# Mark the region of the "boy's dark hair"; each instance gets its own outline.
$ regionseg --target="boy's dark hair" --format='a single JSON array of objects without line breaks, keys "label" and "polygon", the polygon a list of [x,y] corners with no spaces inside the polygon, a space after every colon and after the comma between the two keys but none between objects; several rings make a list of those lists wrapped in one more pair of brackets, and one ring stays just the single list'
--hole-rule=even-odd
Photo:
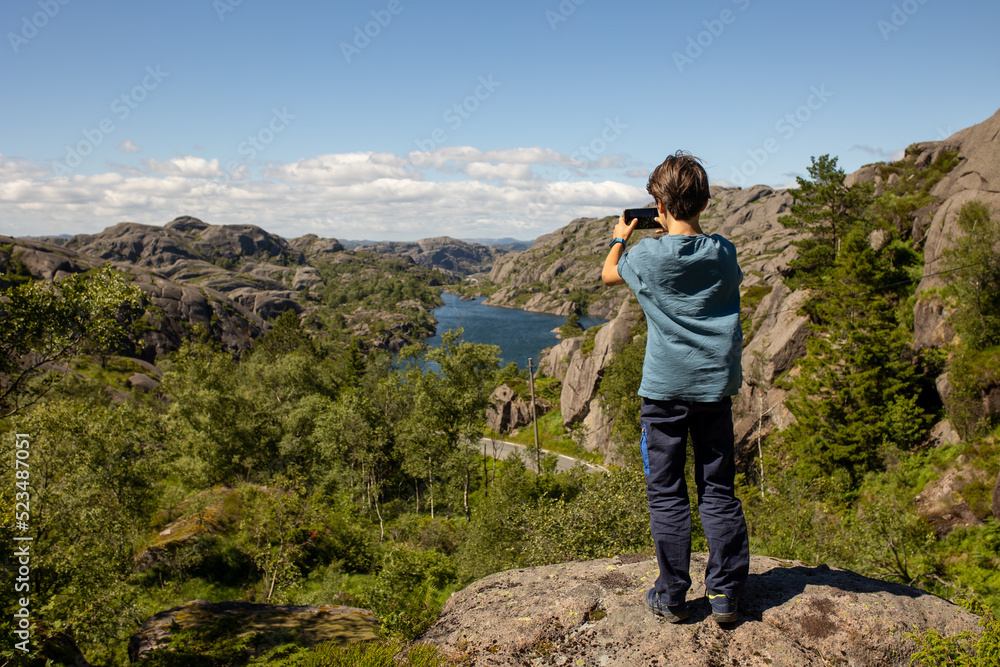
[{"label": "boy's dark hair", "polygon": [[694,219],[701,211],[710,197],[707,174],[701,164],[701,160],[685,151],[679,151],[667,157],[664,162],[654,169],[649,178],[646,191],[653,196],[657,203],[662,203],[667,211],[677,220],[686,221]]}]

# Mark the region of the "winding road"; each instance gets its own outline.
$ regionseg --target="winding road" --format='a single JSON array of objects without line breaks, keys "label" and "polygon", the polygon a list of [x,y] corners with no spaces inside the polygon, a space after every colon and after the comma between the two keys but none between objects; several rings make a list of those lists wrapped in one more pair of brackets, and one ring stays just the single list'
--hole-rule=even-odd
[{"label": "winding road", "polygon": [[[511,453],[516,451],[522,453],[522,457],[526,462],[528,469],[537,472],[534,448],[511,442],[481,438],[479,442],[481,447],[485,446],[484,452],[488,456],[494,456],[498,459],[503,460]],[[582,466],[586,472],[606,472],[607,468],[578,459],[558,454],[542,449],[544,453],[558,456],[556,472],[565,472],[577,466]],[[494,455],[494,444],[496,448]]]}]

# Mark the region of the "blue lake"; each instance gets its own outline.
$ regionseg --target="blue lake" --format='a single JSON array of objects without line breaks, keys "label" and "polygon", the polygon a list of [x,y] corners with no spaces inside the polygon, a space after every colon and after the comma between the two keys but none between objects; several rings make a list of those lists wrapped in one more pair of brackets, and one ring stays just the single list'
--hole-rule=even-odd
[{"label": "blue lake", "polygon": [[[483,305],[484,297],[464,302],[455,294],[442,294],[445,305],[434,310],[433,313],[438,322],[436,335],[424,340],[432,347],[439,346],[443,332],[460,327],[464,329],[462,340],[500,346],[504,366],[513,361],[521,368],[526,368],[528,357],[535,359],[536,368],[541,350],[559,343],[559,337],[551,331],[566,323],[566,317]],[[586,328],[605,323],[600,318],[582,317],[579,324]]]}]

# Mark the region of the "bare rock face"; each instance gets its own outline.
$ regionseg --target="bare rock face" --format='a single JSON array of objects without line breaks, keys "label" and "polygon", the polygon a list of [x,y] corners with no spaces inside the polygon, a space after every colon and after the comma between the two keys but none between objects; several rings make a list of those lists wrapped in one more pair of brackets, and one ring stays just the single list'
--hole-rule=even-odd
[{"label": "bare rock face", "polygon": [[[973,465],[962,455],[954,462],[953,467],[938,479],[930,483],[915,499],[916,510],[935,530],[939,537],[944,537],[956,527],[975,526],[984,524],[982,518],[976,514],[963,493],[966,488],[975,483],[986,485],[991,481],[982,469]],[[990,508],[979,507],[980,514],[991,511]]]},{"label": "bare rock face", "polygon": [[768,295],[764,297],[753,316],[751,326],[751,338],[743,352],[742,359],[744,374],[748,382],[759,384],[770,384],[781,374],[791,369],[795,361],[806,353],[806,341],[810,334],[807,317],[797,313],[809,295],[804,291],[792,292],[779,281]]},{"label": "bare rock face", "polygon": [[578,351],[583,341],[583,337],[579,336],[562,340],[556,345],[548,349],[541,358],[539,364],[539,372],[551,377],[557,378],[560,382],[564,381],[568,367],[574,353]]},{"label": "bare rock face", "polygon": [[957,444],[961,438],[949,420],[944,420],[937,423],[931,430],[928,435],[928,445],[935,447],[940,447],[946,445]]},{"label": "bare rock face", "polygon": [[[488,429],[501,433],[505,433],[531,423],[531,406],[511,388],[506,384],[502,384],[494,391],[489,400],[491,405],[486,409],[486,425]],[[535,406],[536,416],[540,416],[551,410],[551,404],[543,399],[536,397]]]},{"label": "bare rock face", "polygon": [[314,234],[306,234],[306,235],[288,240],[289,247],[301,253],[308,258],[321,257],[334,253],[341,252],[346,248],[336,239],[330,238],[321,238]]},{"label": "bare rock face", "polygon": [[[750,577],[741,602],[739,622],[722,628],[712,618],[703,585],[695,583],[687,598],[693,612],[687,622],[672,625],[653,615],[644,603],[644,595],[658,574],[655,558],[637,556],[620,556],[610,559],[570,563],[503,572],[479,580],[450,598],[439,619],[421,640],[467,655],[473,666],[596,665],[607,667],[738,665],[742,667],[854,665],[906,666],[917,645],[906,635],[934,628],[945,636],[964,631],[979,632],[978,618],[945,600],[913,588],[872,579],[844,570],[807,566],[799,562],[752,557]],[[693,554],[691,573],[704,572],[707,554]]]},{"label": "bare rock face", "polygon": [[410,257],[418,265],[439,269],[456,276],[463,276],[490,271],[496,259],[506,254],[507,250],[475,243],[468,243],[448,237],[437,237],[420,240],[416,242],[381,242],[370,245],[360,246],[356,250],[366,250],[384,254],[393,254]]},{"label": "bare rock face", "polygon": [[171,636],[179,631],[200,628],[218,627],[239,628],[232,634],[238,637],[259,632],[265,642],[270,634],[275,636],[275,645],[286,643],[289,632],[299,635],[309,646],[329,641],[351,643],[376,639],[378,622],[369,610],[333,605],[305,606],[262,604],[242,601],[230,601],[214,603],[203,600],[194,600],[181,606],[159,613],[148,619],[130,639],[128,649],[130,661],[137,662],[158,649],[169,649]]},{"label": "bare rock face", "polygon": [[623,304],[617,317],[601,327],[594,337],[594,345],[591,351],[585,353],[582,347],[572,353],[563,382],[560,400],[563,422],[567,425],[581,421],[586,416],[600,379],[602,372],[613,356],[617,347],[629,340],[637,319],[642,316],[636,303],[630,300]]},{"label": "bare rock face", "polygon": [[924,247],[924,274],[918,288],[918,302],[915,308],[915,347],[938,346],[949,343],[954,335],[945,322],[946,312],[938,298],[926,292],[945,285],[947,276],[939,275],[942,267],[939,261],[961,233],[956,221],[962,206],[970,201],[979,200],[988,206],[995,215],[1000,215],[1000,163],[996,157],[1000,152],[1000,110],[994,116],[980,124],[961,130],[944,141],[918,143],[912,149],[918,152],[917,164],[930,164],[945,150],[958,151],[959,164],[930,191],[941,201],[926,232]]}]

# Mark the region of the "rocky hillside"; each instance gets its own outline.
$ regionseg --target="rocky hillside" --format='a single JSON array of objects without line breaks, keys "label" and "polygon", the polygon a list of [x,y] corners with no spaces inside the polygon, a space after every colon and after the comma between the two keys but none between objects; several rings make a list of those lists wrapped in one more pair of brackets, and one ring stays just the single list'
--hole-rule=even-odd
[{"label": "rocky hillside", "polygon": [[[611,456],[610,425],[595,395],[599,381],[617,349],[631,339],[638,314],[626,287],[607,289],[600,282],[600,272],[615,217],[599,219],[578,219],[554,233],[539,238],[530,250],[498,258],[490,277],[498,288],[486,303],[566,315],[577,310],[612,320],[596,334],[564,340],[547,354],[540,369],[563,382],[562,408],[565,423],[582,422],[587,428],[587,447]],[[774,383],[804,355],[810,333],[807,318],[798,313],[808,293],[787,288],[782,278],[797,251],[790,243],[798,233],[777,222],[794,201],[789,191],[757,186],[744,189],[712,187],[712,199],[701,221],[707,233],[721,233],[735,242],[744,273],[743,314],[746,321],[743,360],[745,383],[735,407],[736,431],[743,462],[753,461],[759,441],[772,432],[786,427],[795,419],[783,404],[787,391]],[[897,227],[924,255],[924,268],[914,308],[915,347],[946,347],[955,336],[947,321],[948,311],[937,288],[944,286],[940,258],[960,233],[956,222],[960,206],[976,198],[1000,214],[1000,112],[983,123],[962,131],[945,140],[912,144],[898,163],[868,165],[847,177],[847,185],[862,181],[873,182],[877,194],[892,193],[898,205]],[[988,485],[1000,499],[1000,481],[982,479],[982,470],[953,470],[941,489],[929,489],[928,514],[951,526],[969,524],[961,489]],[[934,442],[956,442],[958,436],[946,421],[933,429]],[[945,402],[950,387],[946,372],[938,381],[939,396]],[[997,387],[997,399],[983,398],[1000,413],[1000,391]]]},{"label": "rocky hillside", "polygon": [[[489,576],[452,595],[435,625],[423,636],[423,640],[467,656],[474,666],[601,665],[605,667],[738,665],[742,667],[848,665],[906,666],[917,645],[908,635],[932,628],[947,636],[965,631],[979,632],[978,618],[945,600],[916,589],[864,577],[849,571],[753,556],[750,573],[737,624],[724,628],[712,620],[703,585],[696,580],[687,597],[693,613],[687,621],[673,626],[650,613],[642,597],[657,575],[655,558],[623,554],[615,558],[506,571]],[[692,554],[692,572],[704,571],[707,554]]]},{"label": "rocky hillside", "polygon": [[[550,234],[539,237],[528,251],[511,253],[497,260],[488,278],[499,288],[485,303],[491,305],[564,315],[575,312],[608,319],[614,316],[629,292],[626,286],[608,290],[600,280],[601,268],[608,249],[607,245],[617,217],[581,218]],[[778,217],[786,213],[793,199],[785,190],[776,191],[765,186],[755,186],[747,189],[711,187],[712,198],[702,218],[703,226],[708,233],[721,233],[734,241],[739,249],[741,265],[747,277],[744,284],[748,287],[763,282],[767,275],[774,274],[783,259],[773,262],[786,250],[791,233],[777,222]],[[639,231],[633,237],[632,244],[645,237],[653,236],[653,231]]]},{"label": "rocky hillside", "polygon": [[[368,347],[395,349],[434,330],[429,310],[437,304],[437,286],[450,279],[447,275],[417,264],[409,256],[379,255],[365,251],[347,251],[337,240],[309,235],[288,240],[251,225],[213,225],[185,215],[161,226],[122,222],[96,234],[44,240],[0,237],[0,271],[19,271],[32,279],[51,280],[109,263],[132,277],[148,297],[143,356],[148,362],[177,347],[200,324],[226,347],[236,353],[247,350],[270,325],[267,321],[290,309],[312,328],[329,329],[330,323],[361,338]],[[463,250],[451,261],[451,246],[433,253],[434,261],[457,267],[472,250]],[[417,287],[401,289],[408,282]]]},{"label": "rocky hillside", "polygon": [[357,250],[366,250],[380,254],[391,254],[408,257],[421,266],[439,269],[455,277],[463,277],[473,274],[489,272],[492,268],[496,259],[506,254],[505,250],[491,246],[469,243],[447,237],[435,237],[412,242],[382,242],[359,246]]},{"label": "rocky hillside", "polygon": [[142,357],[147,361],[152,361],[161,354],[178,348],[182,340],[189,336],[193,326],[203,326],[228,349],[237,352],[249,349],[253,343],[269,326],[260,315],[225,293],[211,286],[187,282],[183,276],[172,276],[119,259],[104,259],[69,248],[35,240],[0,236],[0,272],[15,269],[25,278],[49,281],[102,266],[107,260],[113,266],[131,276],[147,297],[145,320],[148,325],[142,335],[144,346]]}]

